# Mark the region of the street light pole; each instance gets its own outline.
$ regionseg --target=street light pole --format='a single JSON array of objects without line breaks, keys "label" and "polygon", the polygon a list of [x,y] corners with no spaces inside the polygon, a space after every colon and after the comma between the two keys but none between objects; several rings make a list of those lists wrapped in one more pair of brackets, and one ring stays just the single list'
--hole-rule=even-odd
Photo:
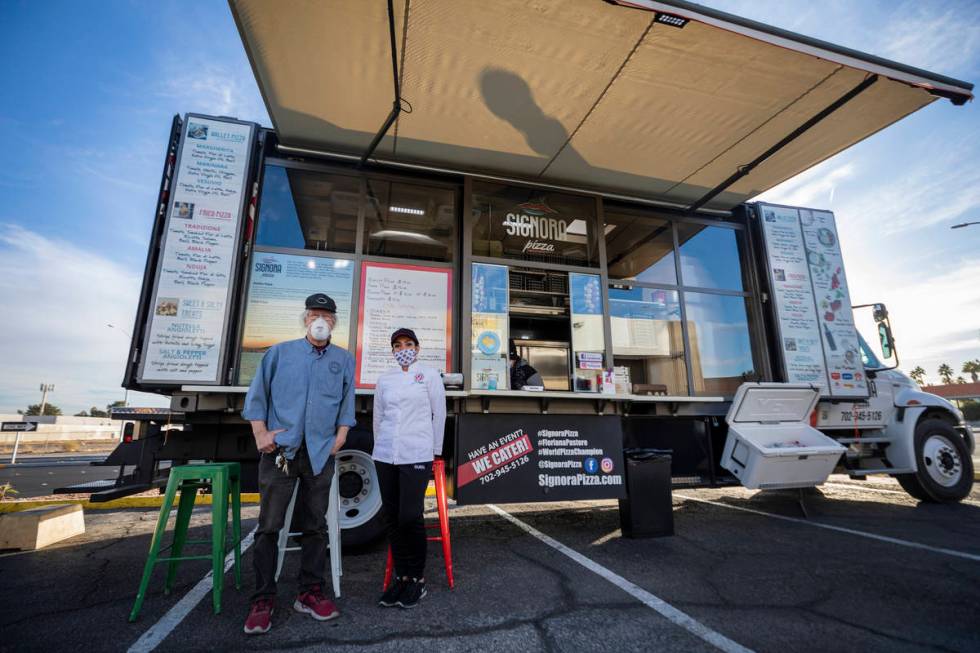
[{"label": "street light pole", "polygon": [[39,411],[39,416],[43,416],[46,405],[46,401],[48,392],[53,392],[55,388],[54,384],[46,384],[42,383],[40,386],[40,390],[42,393],[42,398]]},{"label": "street light pole", "polygon": [[980,221],[972,221],[974,222],[969,222],[957,224],[950,227],[952,229],[957,229],[967,227],[973,225],[980,225]]}]

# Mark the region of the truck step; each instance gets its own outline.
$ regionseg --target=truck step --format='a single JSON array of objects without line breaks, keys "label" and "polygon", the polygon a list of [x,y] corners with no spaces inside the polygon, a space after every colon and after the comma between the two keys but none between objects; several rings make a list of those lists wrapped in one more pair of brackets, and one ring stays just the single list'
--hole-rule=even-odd
[{"label": "truck step", "polygon": [[859,443],[890,443],[894,440],[889,437],[852,437],[848,438],[834,438],[837,442],[842,444]]},{"label": "truck step", "polygon": [[846,470],[849,475],[853,477],[857,477],[876,474],[884,474],[911,473],[915,470],[910,469],[890,468],[871,468],[867,469],[856,469]]},{"label": "truck step", "polygon": [[105,480],[99,480],[68,486],[60,487],[53,490],[51,494],[63,494],[82,493],[95,492],[115,487],[116,483],[115,479],[109,479]]}]

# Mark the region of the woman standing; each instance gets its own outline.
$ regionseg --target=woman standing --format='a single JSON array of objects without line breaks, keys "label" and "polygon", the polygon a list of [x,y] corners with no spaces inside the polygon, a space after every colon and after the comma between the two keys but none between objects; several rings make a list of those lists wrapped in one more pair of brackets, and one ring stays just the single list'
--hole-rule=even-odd
[{"label": "woman standing", "polygon": [[378,380],[375,387],[373,420],[374,442],[373,456],[377,470],[387,533],[394,563],[395,579],[379,600],[380,606],[412,608],[426,595],[424,576],[427,542],[423,516],[425,492],[430,480],[433,460],[442,450],[446,414],[445,391],[439,371],[417,363],[420,348],[418,339],[412,329],[400,328],[391,335],[392,352],[398,366],[383,374]]}]

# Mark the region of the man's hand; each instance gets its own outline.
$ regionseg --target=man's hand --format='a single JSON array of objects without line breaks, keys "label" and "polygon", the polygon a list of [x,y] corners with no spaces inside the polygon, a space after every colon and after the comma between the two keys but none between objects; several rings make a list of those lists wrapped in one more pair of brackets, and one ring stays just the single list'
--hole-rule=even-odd
[{"label": "man's hand", "polygon": [[331,455],[336,455],[345,444],[349,428],[346,426],[340,426],[337,430],[334,446],[331,451]]},{"label": "man's hand", "polygon": [[253,436],[255,440],[257,449],[261,452],[266,453],[270,453],[276,450],[275,436],[279,433],[285,431],[285,429],[268,430],[264,422],[256,421],[252,421]]}]

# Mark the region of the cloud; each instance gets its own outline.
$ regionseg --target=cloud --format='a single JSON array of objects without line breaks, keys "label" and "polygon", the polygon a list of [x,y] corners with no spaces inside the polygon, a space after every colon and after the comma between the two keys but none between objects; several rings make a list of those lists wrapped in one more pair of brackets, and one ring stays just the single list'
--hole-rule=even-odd
[{"label": "cloud", "polygon": [[[77,247],[69,241],[53,239],[16,225],[0,224],[0,312],[6,317],[0,324],[0,355],[4,372],[0,377],[0,413],[14,412],[40,400],[38,385],[43,382],[55,384],[57,390],[48,399],[68,414],[121,399],[124,393],[120,385],[130,340],[120,329],[131,330],[140,288],[141,277],[100,254]],[[163,400],[146,394],[139,401],[148,405],[163,405]],[[117,325],[117,329],[108,328],[109,323]]]},{"label": "cloud", "polygon": [[977,12],[972,12],[974,20],[965,20],[966,12],[946,7],[939,3],[905,2],[895,11],[896,17],[886,23],[881,31],[877,49],[884,57],[908,63],[920,68],[950,74],[974,68],[980,55],[980,23]]},{"label": "cloud", "polygon": [[849,162],[842,162],[838,156],[826,161],[764,193],[757,198],[760,201],[771,201],[796,206],[819,208],[833,204],[837,186],[846,180],[855,177],[857,170],[856,164]]},{"label": "cloud", "polygon": [[265,107],[250,69],[216,63],[206,63],[198,65],[187,65],[163,75],[163,81],[156,91],[157,95],[169,101],[179,113],[196,112],[219,116],[233,116],[243,120],[255,121],[266,125],[270,124]]}]

